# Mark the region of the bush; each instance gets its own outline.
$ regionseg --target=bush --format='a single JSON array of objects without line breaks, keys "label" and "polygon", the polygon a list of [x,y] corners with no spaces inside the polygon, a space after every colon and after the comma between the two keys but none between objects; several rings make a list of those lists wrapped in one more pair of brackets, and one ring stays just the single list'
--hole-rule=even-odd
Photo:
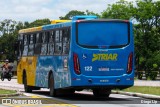
[{"label": "bush", "polygon": [[147,81],[148,79],[151,80],[155,80],[157,76],[158,72],[154,71],[150,72],[152,71],[148,72],[145,73]]},{"label": "bush", "polygon": [[158,72],[158,65],[157,64],[153,64],[153,70],[157,70]]},{"label": "bush", "polygon": [[145,75],[147,80],[150,79],[150,71],[145,71]]},{"label": "bush", "polygon": [[138,79],[142,80],[143,74],[143,72],[138,72]]},{"label": "bush", "polygon": [[157,76],[158,72],[150,72],[149,76],[151,80],[155,80]]}]

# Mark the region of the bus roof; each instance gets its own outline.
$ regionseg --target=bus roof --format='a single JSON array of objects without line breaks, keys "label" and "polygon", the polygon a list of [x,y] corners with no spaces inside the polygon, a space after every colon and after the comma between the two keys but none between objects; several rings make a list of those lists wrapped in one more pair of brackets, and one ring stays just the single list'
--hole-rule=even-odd
[{"label": "bus roof", "polygon": [[[93,19],[97,19],[97,16],[75,16],[71,19],[73,20],[53,20],[52,19],[51,24],[46,25],[37,27],[30,28],[19,30],[19,33],[25,33],[34,32],[38,31],[45,30],[53,28],[58,27],[62,24],[60,23],[66,23],[62,26],[68,26],[71,24],[66,22],[69,22],[79,20]],[[54,24],[59,24],[56,26],[54,26]]]},{"label": "bus roof", "polygon": [[20,30],[19,33],[26,33],[30,32],[41,31],[42,30],[42,26],[38,26],[40,27],[36,27],[24,29]]},{"label": "bus roof", "polygon": [[[19,33],[29,33],[29,32],[36,32],[36,31],[41,31],[43,27],[43,26],[39,26],[39,27],[27,28],[27,29],[22,29],[22,30],[19,30]],[[58,23],[71,22],[71,20],[53,20],[51,21],[51,24],[58,24]],[[44,26],[48,26],[48,25],[44,25]],[[49,25],[50,26],[50,25]]]}]

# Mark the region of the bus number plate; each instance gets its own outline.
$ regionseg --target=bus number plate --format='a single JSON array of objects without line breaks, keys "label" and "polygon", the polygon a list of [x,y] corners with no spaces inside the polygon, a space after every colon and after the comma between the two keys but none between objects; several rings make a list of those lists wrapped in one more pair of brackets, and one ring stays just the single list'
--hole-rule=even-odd
[{"label": "bus number plate", "polygon": [[92,66],[85,66],[84,69],[85,67],[85,71],[92,71]]}]

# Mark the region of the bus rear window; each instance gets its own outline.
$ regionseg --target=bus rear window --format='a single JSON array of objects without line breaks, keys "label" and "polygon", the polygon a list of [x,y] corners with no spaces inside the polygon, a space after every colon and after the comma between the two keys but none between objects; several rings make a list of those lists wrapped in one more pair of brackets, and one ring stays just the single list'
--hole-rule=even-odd
[{"label": "bus rear window", "polygon": [[77,28],[77,43],[82,46],[87,47],[95,47],[102,46],[113,47],[124,46],[128,44],[129,44],[129,38],[128,29],[129,31],[128,23],[122,22],[79,22]]}]

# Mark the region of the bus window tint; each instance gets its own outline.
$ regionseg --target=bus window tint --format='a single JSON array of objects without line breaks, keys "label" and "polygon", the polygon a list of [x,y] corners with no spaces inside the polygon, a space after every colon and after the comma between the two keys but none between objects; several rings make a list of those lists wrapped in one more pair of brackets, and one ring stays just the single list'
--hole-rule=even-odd
[{"label": "bus window tint", "polygon": [[25,45],[24,48],[23,52],[23,56],[27,56],[28,50],[28,45]]},{"label": "bus window tint", "polygon": [[28,35],[25,35],[24,38],[24,45],[27,45],[29,41],[28,39]]},{"label": "bus window tint", "polygon": [[30,40],[29,38],[30,41],[29,42],[28,55],[33,55],[34,53],[34,35],[33,34],[29,35]]},{"label": "bus window tint", "polygon": [[29,40],[28,35],[25,35],[24,38],[24,43],[23,56],[27,56],[28,52],[28,46]]},{"label": "bus window tint", "polygon": [[46,55],[47,53],[47,48],[48,36],[46,32],[43,32],[42,37],[42,42],[41,55]]},{"label": "bus window tint", "polygon": [[51,31],[49,35],[49,39],[48,48],[48,55],[53,55],[54,51],[54,31]]},{"label": "bus window tint", "polygon": [[20,34],[18,38],[19,44],[18,51],[18,55],[19,57],[22,56],[23,48],[23,34]]},{"label": "bus window tint", "polygon": [[60,30],[56,30],[55,35],[55,54],[61,54],[62,48],[62,30],[58,31]]},{"label": "bus window tint", "polygon": [[36,43],[41,43],[41,35],[42,34],[38,33],[36,35]]},{"label": "bus window tint", "polygon": [[34,35],[32,33],[30,36],[30,44],[33,44],[34,42]]},{"label": "bus window tint", "polygon": [[42,43],[47,43],[48,41],[48,32],[43,32],[42,35]]},{"label": "bus window tint", "polygon": [[37,33],[36,36],[36,41],[34,54],[37,55],[39,55],[41,52],[41,33]]},{"label": "bus window tint", "polygon": [[69,54],[69,41],[70,43],[69,37],[70,37],[69,33],[69,29],[65,29],[64,31],[63,29],[63,50],[62,54]]},{"label": "bus window tint", "polygon": [[98,23],[94,22],[95,23],[79,23],[78,26],[78,42],[80,45],[87,46],[117,46],[124,45],[128,44],[128,36],[129,38],[128,29],[128,24],[126,23],[118,22],[114,23],[116,22],[99,22]]}]

